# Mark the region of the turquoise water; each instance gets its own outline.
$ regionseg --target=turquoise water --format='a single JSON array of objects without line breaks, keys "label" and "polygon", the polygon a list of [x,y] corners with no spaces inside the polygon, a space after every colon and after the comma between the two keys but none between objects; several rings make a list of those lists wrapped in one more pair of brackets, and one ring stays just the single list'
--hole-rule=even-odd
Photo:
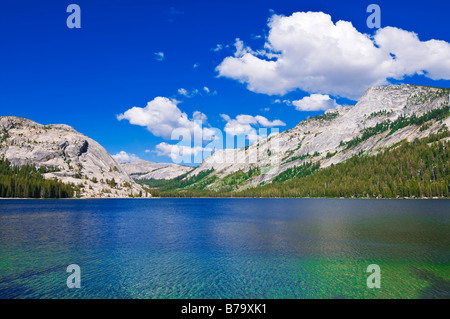
[{"label": "turquoise water", "polygon": [[[450,298],[450,251],[449,222],[450,202],[445,200],[355,200],[309,199],[110,199],[102,200],[0,200],[0,298]],[[378,264],[381,269],[381,289],[369,289],[366,284],[367,276],[366,267],[371,264]],[[81,289],[69,289],[66,285],[68,264],[78,264],[81,269]]]}]

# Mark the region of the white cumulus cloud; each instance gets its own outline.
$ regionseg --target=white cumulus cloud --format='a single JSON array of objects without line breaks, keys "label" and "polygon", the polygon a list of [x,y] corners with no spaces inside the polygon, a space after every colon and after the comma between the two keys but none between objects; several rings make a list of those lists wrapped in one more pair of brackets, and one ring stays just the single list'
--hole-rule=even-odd
[{"label": "white cumulus cloud", "polygon": [[253,141],[259,139],[256,129],[258,127],[264,127],[269,128],[277,126],[285,126],[286,124],[280,120],[275,120],[271,121],[264,117],[259,115],[255,116],[247,115],[243,114],[239,115],[234,119],[231,119],[227,114],[221,114],[221,117],[227,122],[224,129],[226,133],[234,136],[243,134],[247,136],[249,140]]},{"label": "white cumulus cloud", "polygon": [[147,106],[143,108],[139,107],[134,107],[117,116],[118,120],[126,119],[132,124],[146,127],[153,135],[167,139],[171,139],[172,132],[176,129],[183,129],[191,134],[199,137],[202,139],[210,139],[214,135],[214,131],[206,127],[202,127],[207,118],[204,114],[198,111],[194,112],[192,119],[189,119],[186,113],[182,112],[177,105],[177,101],[172,100],[165,97],[157,97],[148,103]]},{"label": "white cumulus cloud", "polygon": [[266,127],[284,126],[286,125],[283,121],[279,120],[276,120],[270,121],[266,118],[262,116],[258,115],[254,117],[255,118],[261,126]]},{"label": "white cumulus cloud", "polygon": [[450,80],[450,44],[444,41],[433,40],[421,41],[415,33],[392,27],[380,28],[373,37],[360,32],[354,28],[351,22],[341,20],[334,23],[330,15],[320,12],[296,12],[290,16],[272,15],[268,23],[270,29],[268,37],[263,49],[255,51],[245,46],[241,40],[237,39],[235,44],[236,52],[234,56],[226,57],[216,68],[220,76],[231,78],[246,84],[249,90],[270,95],[280,95],[298,89],[311,93],[326,94],[356,99],[370,86],[388,84],[390,78],[401,79],[408,75],[421,74],[434,80],[443,79]]},{"label": "white cumulus cloud", "polygon": [[292,105],[295,105],[296,110],[303,111],[318,111],[332,109],[339,107],[335,100],[331,98],[327,95],[316,94],[312,94],[309,96],[307,96],[299,100],[292,101]]},{"label": "white cumulus cloud", "polygon": [[124,151],[120,151],[120,152],[112,156],[116,161],[121,162],[133,162],[138,160],[141,159],[134,154],[130,154]]},{"label": "white cumulus cloud", "polygon": [[168,156],[174,161],[185,156],[189,156],[196,155],[202,152],[207,151],[213,151],[209,148],[205,148],[201,146],[194,146],[194,147],[182,145],[174,145],[163,142],[156,146],[156,151],[158,156]]}]

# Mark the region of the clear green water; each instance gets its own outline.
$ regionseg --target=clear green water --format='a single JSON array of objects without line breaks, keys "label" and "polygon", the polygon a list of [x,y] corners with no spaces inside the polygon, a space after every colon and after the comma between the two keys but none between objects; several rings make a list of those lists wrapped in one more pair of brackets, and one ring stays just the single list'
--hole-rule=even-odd
[{"label": "clear green water", "polygon": [[[450,202],[445,200],[354,200],[308,199],[127,199],[119,200],[0,200],[0,298],[450,298],[450,243],[449,230]],[[81,289],[68,289],[66,267],[73,262],[81,267]],[[368,264],[378,264],[381,268],[381,289],[369,289],[366,284]]]}]

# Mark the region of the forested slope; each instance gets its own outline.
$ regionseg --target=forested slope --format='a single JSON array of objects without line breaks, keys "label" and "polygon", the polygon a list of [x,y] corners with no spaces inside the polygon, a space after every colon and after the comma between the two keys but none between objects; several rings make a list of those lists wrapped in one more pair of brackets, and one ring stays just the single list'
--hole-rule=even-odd
[{"label": "forested slope", "polygon": [[[154,196],[175,197],[203,196],[220,197],[313,197],[394,198],[413,197],[417,198],[430,197],[448,198],[450,178],[448,169],[449,161],[449,145],[448,138],[449,134],[447,130],[437,134],[410,142],[404,141],[372,156],[361,154],[354,156],[346,161],[326,168],[319,169],[319,163],[312,164],[308,163],[287,170],[278,176],[270,183],[241,191],[213,191],[206,188],[193,187],[193,183],[178,184],[179,188],[170,190],[166,186],[159,190],[150,190]],[[207,178],[206,174],[203,178]]]}]

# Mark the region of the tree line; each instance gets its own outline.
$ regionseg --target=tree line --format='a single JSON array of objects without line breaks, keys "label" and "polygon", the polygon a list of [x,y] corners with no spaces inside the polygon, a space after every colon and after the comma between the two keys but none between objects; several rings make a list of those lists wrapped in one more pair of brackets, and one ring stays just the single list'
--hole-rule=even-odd
[{"label": "tree line", "polygon": [[349,198],[414,198],[431,197],[448,198],[450,179],[448,168],[449,158],[449,141],[440,140],[450,135],[447,131],[411,142],[404,141],[397,145],[372,156],[362,154],[356,155],[344,162],[325,168],[319,169],[317,163],[306,164],[289,170],[281,174],[270,183],[240,191],[227,192],[202,189],[175,189],[151,190],[152,196],[171,197],[328,197],[336,198],[340,197]]},{"label": "tree line", "polygon": [[44,169],[37,169],[34,165],[12,166],[8,159],[2,157],[0,160],[0,197],[5,198],[69,198],[73,197],[74,191],[73,185],[69,184],[65,184],[55,179],[44,179],[43,172],[47,171]]}]

